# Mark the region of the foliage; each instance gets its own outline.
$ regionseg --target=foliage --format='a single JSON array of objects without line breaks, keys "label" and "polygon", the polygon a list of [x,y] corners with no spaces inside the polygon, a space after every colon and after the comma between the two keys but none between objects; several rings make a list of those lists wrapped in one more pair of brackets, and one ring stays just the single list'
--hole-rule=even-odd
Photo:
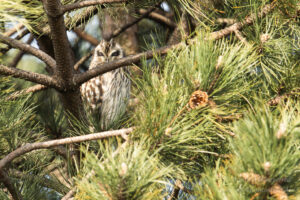
[{"label": "foliage", "polygon": [[[186,12],[194,31],[189,37],[165,56],[155,55],[152,60],[143,60],[139,65],[143,73],[132,75],[132,96],[139,100],[110,128],[115,129],[134,126],[134,131],[126,136],[93,141],[72,145],[63,145],[56,148],[34,151],[17,158],[5,169],[15,187],[21,194],[24,199],[59,199],[70,190],[75,188],[75,199],[167,199],[178,186],[174,186],[177,179],[183,183],[177,199],[298,199],[300,191],[299,186],[300,171],[299,167],[300,131],[299,105],[300,78],[299,51],[300,47],[299,6],[295,0],[260,1],[256,0],[238,1],[234,0],[192,1],[185,0],[173,1],[164,1],[172,11],[174,19]],[[8,96],[15,91],[15,81],[8,77],[0,77],[0,159],[24,144],[103,131],[99,125],[99,119],[88,112],[82,120],[74,119],[64,112],[58,93],[52,90],[32,95],[25,95],[13,100],[8,100]],[[32,32],[40,32],[47,22],[41,1],[4,0],[0,6],[0,23],[4,22],[6,26],[13,22],[21,22]],[[64,14],[67,29],[75,28],[80,20],[86,30],[96,27],[90,19],[97,11],[101,17],[104,7],[111,16],[117,13],[120,6],[129,12],[141,8],[147,8],[160,1],[133,1],[127,3],[81,8]],[[139,24],[139,47],[144,48],[155,48],[167,43],[170,29],[146,19]],[[253,23],[245,25],[238,31],[245,40],[237,37],[237,32],[216,41],[209,40],[210,34],[230,26],[232,24],[218,23],[218,19],[228,18],[241,21],[253,16]],[[82,54],[82,40],[77,38],[71,44],[76,55]],[[9,193],[1,182],[0,199],[9,199]],[[271,4],[273,10],[262,17],[258,17],[265,6]],[[192,106],[196,94],[201,94],[205,97],[200,104]],[[30,62],[17,66],[23,69],[32,70]],[[68,0],[62,1],[63,5],[80,1]],[[275,97],[282,100],[273,105],[271,100]],[[97,33],[100,38],[97,24]]]},{"label": "foliage", "polygon": [[79,191],[75,199],[133,199],[131,200],[140,199],[161,199],[163,196],[162,191],[164,188],[165,181],[171,170],[171,166],[167,167],[163,166],[155,154],[149,155],[149,152],[141,144],[133,143],[124,148],[120,148],[119,153],[115,153],[111,148],[111,145],[101,145],[97,155],[87,151],[83,163],[82,175],[78,176],[77,186]]},{"label": "foliage", "polygon": [[[299,109],[299,103],[295,107],[295,102],[291,101],[271,111],[266,105],[262,106],[257,103],[253,111],[249,110],[245,118],[234,123],[232,128],[238,137],[230,140],[231,159],[224,163],[224,166],[211,170],[207,170],[203,175],[204,179],[201,179],[201,186],[197,186],[199,189],[198,194],[200,199],[222,199],[226,197],[230,199],[248,199],[257,194],[259,197],[263,198],[269,195],[275,197],[291,196],[299,193],[299,158],[300,160],[299,147],[300,143],[299,136],[299,125],[300,119],[297,113]],[[275,185],[279,185],[284,192],[277,190],[271,191]]]}]

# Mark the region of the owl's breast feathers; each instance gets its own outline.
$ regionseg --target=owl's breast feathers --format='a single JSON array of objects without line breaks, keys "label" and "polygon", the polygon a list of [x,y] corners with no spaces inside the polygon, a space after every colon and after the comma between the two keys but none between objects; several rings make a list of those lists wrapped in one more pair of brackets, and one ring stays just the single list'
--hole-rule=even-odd
[{"label": "owl's breast feathers", "polygon": [[80,89],[81,91],[81,93],[84,98],[90,105],[93,110],[98,109],[101,107],[104,91],[103,92],[102,84],[101,75],[90,80],[83,84],[82,85]]}]

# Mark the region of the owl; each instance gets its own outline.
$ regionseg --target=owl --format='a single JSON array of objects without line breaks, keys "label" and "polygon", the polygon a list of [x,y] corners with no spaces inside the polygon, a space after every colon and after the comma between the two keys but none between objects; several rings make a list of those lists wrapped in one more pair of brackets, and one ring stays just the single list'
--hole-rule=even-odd
[{"label": "owl", "polygon": [[[131,80],[130,82],[128,67],[122,67],[117,69],[113,70],[91,79],[83,84],[80,89],[83,100],[86,102],[92,113],[97,115],[97,117],[100,117],[100,123],[101,127],[105,129],[109,127],[115,120],[125,112],[127,102],[130,96],[130,92]],[[119,59],[125,57],[124,52],[119,44],[112,40],[108,41],[102,40],[99,44],[95,49],[89,68],[89,70],[95,68],[99,64],[108,62]]]}]

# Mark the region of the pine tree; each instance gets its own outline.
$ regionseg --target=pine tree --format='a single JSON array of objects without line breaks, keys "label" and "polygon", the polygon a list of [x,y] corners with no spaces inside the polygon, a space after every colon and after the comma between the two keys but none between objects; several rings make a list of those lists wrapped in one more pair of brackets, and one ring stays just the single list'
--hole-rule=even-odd
[{"label": "pine tree", "polygon": [[[300,41],[299,2],[295,0],[200,1],[182,0],[159,1],[103,0],[72,1],[46,0],[40,1],[2,0],[0,7],[1,32],[0,37],[0,142],[0,199],[26,200],[39,199],[99,199],[110,200],[166,199],[170,200],[181,199],[269,199],[280,200],[300,198],[300,120],[299,113]],[[107,71],[131,64],[132,96],[125,115],[120,117],[109,130],[101,129],[98,118],[85,111],[80,97],[79,88],[82,83]],[[99,42],[98,38],[117,38],[132,55],[120,60],[97,66],[95,71],[86,71],[93,47]],[[43,62],[31,61],[26,57],[20,61],[25,52],[31,54]],[[66,30],[76,33],[76,39],[71,39]],[[39,50],[30,45],[32,40],[37,41]],[[25,44],[24,37],[27,33],[31,35]],[[138,49],[148,50],[141,53],[137,53]],[[35,63],[36,73],[30,66]],[[118,27],[113,31],[107,31],[112,27]],[[16,47],[20,52],[10,51]]]}]

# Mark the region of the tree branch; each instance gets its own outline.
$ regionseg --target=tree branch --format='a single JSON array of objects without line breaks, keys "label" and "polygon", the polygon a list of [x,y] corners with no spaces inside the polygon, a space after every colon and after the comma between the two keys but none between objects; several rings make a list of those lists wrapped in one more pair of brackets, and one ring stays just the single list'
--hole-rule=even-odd
[{"label": "tree branch", "polygon": [[69,200],[72,196],[73,198],[73,194],[74,195],[76,190],[74,189],[70,190],[61,200]]},{"label": "tree branch", "polygon": [[[219,31],[218,31],[211,33],[209,39],[215,40],[220,39],[236,31],[236,30],[240,30],[245,25],[251,25],[257,17],[256,18],[256,14],[252,14],[243,21],[245,22],[239,22],[235,23],[232,25]],[[267,14],[274,9],[276,1],[277,0],[275,0],[270,4],[268,4],[263,7],[261,11],[258,15],[259,18],[263,17]]]},{"label": "tree branch", "polygon": [[125,66],[137,63],[143,58],[147,59],[151,58],[155,55],[159,54],[160,55],[164,55],[170,50],[180,46],[184,44],[185,43],[181,43],[174,45],[170,46],[166,46],[153,51],[152,50],[146,51],[146,52],[133,55],[108,63],[103,64],[101,63],[97,65],[97,67],[80,74],[76,74],[74,78],[74,82],[76,85],[80,85],[85,82],[97,76],[112,70]]},{"label": "tree branch", "polygon": [[47,54],[40,50],[29,45],[14,39],[5,36],[0,33],[0,40],[4,41],[2,42],[11,46],[17,48],[25,52],[27,52],[37,57],[43,61],[52,68],[55,69],[56,65],[56,63],[54,59]]},{"label": "tree branch", "polygon": [[11,36],[19,30],[20,30],[25,27],[24,26],[24,25],[20,23],[18,24],[4,33],[2,34],[5,36],[10,37]]},{"label": "tree branch", "polygon": [[21,195],[17,189],[16,191],[16,189],[7,175],[3,170],[0,170],[0,179],[2,183],[3,183],[10,193],[13,199],[14,200],[21,200],[23,199]]},{"label": "tree branch", "polygon": [[86,1],[82,1],[71,4],[64,5],[62,8],[63,13],[72,11],[73,10],[85,7],[97,5],[100,5],[108,3],[120,3],[128,1],[126,0],[84,0]]},{"label": "tree branch", "polygon": [[[106,40],[110,40],[112,38],[116,37],[123,32],[140,21],[144,18],[148,16],[154,9],[155,11],[155,7],[150,9],[141,16],[135,20],[117,29],[111,34],[109,38],[106,38]],[[93,50],[83,57],[74,65],[74,69],[77,71],[78,70],[80,65],[82,64],[93,55],[94,49]]]},{"label": "tree branch", "polygon": [[61,145],[70,144],[100,139],[115,136],[120,136],[124,134],[128,134],[132,132],[134,128],[126,128],[124,129],[114,130],[91,134],[80,136],[71,137],[62,139],[53,140],[42,142],[25,144],[25,145],[20,147],[7,155],[2,159],[0,161],[0,170],[2,170],[5,166],[16,158],[31,151],[39,149],[46,149],[52,147]]},{"label": "tree branch", "polygon": [[13,93],[9,96],[8,96],[7,100],[12,100],[18,98],[19,96],[31,93],[33,93],[47,89],[48,89],[48,87],[44,85],[38,84],[33,86],[32,86],[28,88],[24,89],[20,91],[17,91]]},{"label": "tree branch", "polygon": [[236,36],[240,41],[246,45],[249,45],[249,42],[248,44],[247,40],[242,34],[239,30],[234,30],[234,32]]},{"label": "tree branch", "polygon": [[224,23],[228,25],[231,25],[238,22],[237,21],[236,19],[228,18],[218,18],[216,21],[216,22],[221,24]]},{"label": "tree branch", "polygon": [[140,21],[146,17],[152,12],[156,9],[156,5],[155,7],[149,9],[143,14],[138,18],[127,24],[126,24],[123,26],[115,30],[112,34],[107,40],[111,40],[109,39],[116,37],[123,32],[132,26],[136,24]]},{"label": "tree branch", "polygon": [[[24,51],[20,50],[14,58],[13,60],[9,65],[9,67],[15,68],[18,64],[19,62],[22,58],[25,53]],[[30,45],[32,42],[34,38],[32,34],[31,34],[27,41],[26,40],[26,44]]]},{"label": "tree branch", "polygon": [[[157,12],[152,12],[147,16],[150,20],[151,19],[163,25],[167,25],[168,27],[173,29],[177,27],[177,24],[174,22],[169,18]],[[144,14],[148,11],[144,9],[139,9],[138,12],[140,14]]]},{"label": "tree branch", "polygon": [[93,45],[96,46],[99,44],[99,41],[95,38],[92,36],[88,34],[82,30],[78,28],[74,28],[74,30],[73,30],[77,35],[78,36],[83,39],[89,42]]},{"label": "tree branch", "polygon": [[11,68],[0,64],[0,74],[5,75],[11,76],[16,78],[20,78],[25,80],[37,83],[51,87],[61,90],[61,87],[59,86],[57,81],[53,78],[47,75],[31,72],[15,68]]}]

